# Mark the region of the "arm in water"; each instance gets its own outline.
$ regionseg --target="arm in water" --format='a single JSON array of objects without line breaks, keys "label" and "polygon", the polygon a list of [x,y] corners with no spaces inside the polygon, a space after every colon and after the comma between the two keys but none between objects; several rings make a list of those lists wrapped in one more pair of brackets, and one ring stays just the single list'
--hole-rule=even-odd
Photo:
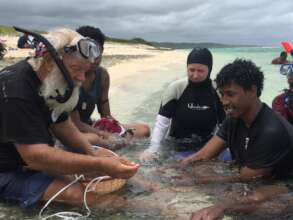
[{"label": "arm in water", "polygon": [[[223,182],[230,182],[245,181],[256,180],[254,179],[265,177],[270,175],[271,168],[256,169],[252,169],[248,167],[242,167],[239,174],[237,174],[229,176],[218,175],[213,173],[214,174],[207,174],[195,176],[196,182],[197,183],[202,183]],[[200,161],[208,160],[213,158],[221,152],[225,147],[225,141],[216,135],[201,149],[201,150],[186,158],[181,161],[181,165],[183,166]],[[197,174],[196,170],[196,166],[194,169],[195,169],[194,174],[196,175]]]},{"label": "arm in water", "polygon": [[49,146],[46,144],[17,144],[16,148],[22,158],[29,168],[35,170],[44,171],[50,173],[54,175],[60,175],[83,174],[96,172],[100,175],[102,173],[111,176],[111,177],[124,178],[126,179],[132,177],[137,171],[140,165],[122,159],[118,157],[105,157],[103,156],[99,157],[88,155],[73,153],[69,152]]},{"label": "arm in water", "polygon": [[159,150],[161,141],[163,140],[166,135],[167,132],[171,122],[171,119],[158,114],[156,118],[155,126],[153,132],[152,131],[151,143],[148,149],[145,150],[140,156],[140,160],[144,162],[148,161],[152,159],[156,156],[155,153],[157,153]]},{"label": "arm in water", "polygon": [[73,148],[78,152],[82,152],[87,154],[90,155],[95,155],[94,150],[92,147],[92,145],[88,140],[85,135],[83,135],[73,123],[71,119],[70,118],[66,120],[66,121],[52,125],[51,128],[54,134],[65,146]]},{"label": "arm in water", "polygon": [[221,138],[216,135],[215,135],[206,143],[202,149],[195,153],[187,157],[181,161],[181,165],[183,166],[187,166],[188,164],[200,161],[211,159],[213,158],[217,155],[223,150],[225,149],[225,141]]},{"label": "arm in water", "polygon": [[238,198],[228,201],[219,203],[217,204],[197,211],[192,214],[190,220],[215,220],[220,219],[226,214],[238,212],[244,213],[248,213],[258,209],[264,202],[272,199],[279,195],[284,194],[289,192],[288,188],[283,186],[263,186],[256,189],[252,194]]}]

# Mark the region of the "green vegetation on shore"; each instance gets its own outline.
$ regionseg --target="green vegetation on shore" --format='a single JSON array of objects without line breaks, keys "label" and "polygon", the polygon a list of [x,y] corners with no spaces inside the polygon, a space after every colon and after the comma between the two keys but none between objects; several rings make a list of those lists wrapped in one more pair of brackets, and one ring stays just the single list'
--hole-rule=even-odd
[{"label": "green vegetation on shore", "polygon": [[[204,43],[189,43],[181,42],[177,43],[171,42],[153,42],[147,41],[142,38],[138,38],[138,37],[130,39],[126,39],[114,38],[106,36],[106,41],[111,42],[123,43],[128,44],[142,44],[155,47],[159,49],[164,49],[168,48],[173,49],[188,49],[196,47],[205,48],[203,47],[212,48],[218,48],[239,47],[247,47],[251,45],[232,45],[213,43],[208,42]],[[14,30],[13,26],[8,26],[0,25],[0,35],[20,35],[20,33]],[[44,31],[36,30],[32,30],[38,33],[42,34],[47,33]]]},{"label": "green vegetation on shore", "polygon": [[[0,25],[0,35],[8,35],[17,36],[22,34],[18,32],[11,26],[8,26]],[[38,30],[31,30],[37,33],[43,34],[47,32],[39,30]]]}]

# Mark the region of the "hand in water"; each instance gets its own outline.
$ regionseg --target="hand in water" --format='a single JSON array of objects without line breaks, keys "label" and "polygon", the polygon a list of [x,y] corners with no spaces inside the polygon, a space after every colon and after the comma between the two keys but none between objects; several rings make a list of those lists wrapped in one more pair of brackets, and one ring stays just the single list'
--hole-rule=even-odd
[{"label": "hand in water", "polygon": [[181,159],[180,165],[183,167],[187,166],[192,163],[196,161],[195,154],[193,154],[187,157],[182,160]]},{"label": "hand in water", "polygon": [[219,205],[214,205],[216,206],[213,206],[205,208],[193,213],[191,216],[190,220],[218,220],[223,218],[224,214],[224,210],[225,210],[223,206]]},{"label": "hand in water", "polygon": [[158,158],[158,156],[156,152],[152,152],[147,149],[147,150],[144,151],[139,157],[140,161],[143,163],[151,162],[152,161]]},{"label": "hand in water", "polygon": [[132,137],[127,137],[129,136],[123,137],[122,137],[117,134],[113,134],[107,139],[108,143],[107,145],[109,149],[113,150],[117,150],[121,148],[126,146],[126,145],[130,144],[130,143],[132,139]]}]

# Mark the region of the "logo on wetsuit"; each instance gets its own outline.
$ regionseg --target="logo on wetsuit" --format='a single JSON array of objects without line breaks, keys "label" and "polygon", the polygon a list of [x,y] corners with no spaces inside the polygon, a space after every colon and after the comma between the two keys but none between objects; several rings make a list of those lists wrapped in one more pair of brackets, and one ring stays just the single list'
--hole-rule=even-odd
[{"label": "logo on wetsuit", "polygon": [[195,105],[194,103],[188,103],[187,106],[189,109],[195,110],[199,110],[200,111],[210,109],[210,107],[208,106],[204,106],[206,105],[202,106],[198,105],[199,104]]}]

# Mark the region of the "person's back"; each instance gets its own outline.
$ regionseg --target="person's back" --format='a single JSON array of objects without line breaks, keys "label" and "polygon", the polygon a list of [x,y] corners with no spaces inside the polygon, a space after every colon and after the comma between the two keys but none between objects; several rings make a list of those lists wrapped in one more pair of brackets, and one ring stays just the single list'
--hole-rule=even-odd
[{"label": "person's back", "polygon": [[287,60],[287,53],[284,51],[283,50],[280,54],[280,57],[278,57],[274,59],[273,59],[271,63],[274,64],[287,64],[291,62]]}]

